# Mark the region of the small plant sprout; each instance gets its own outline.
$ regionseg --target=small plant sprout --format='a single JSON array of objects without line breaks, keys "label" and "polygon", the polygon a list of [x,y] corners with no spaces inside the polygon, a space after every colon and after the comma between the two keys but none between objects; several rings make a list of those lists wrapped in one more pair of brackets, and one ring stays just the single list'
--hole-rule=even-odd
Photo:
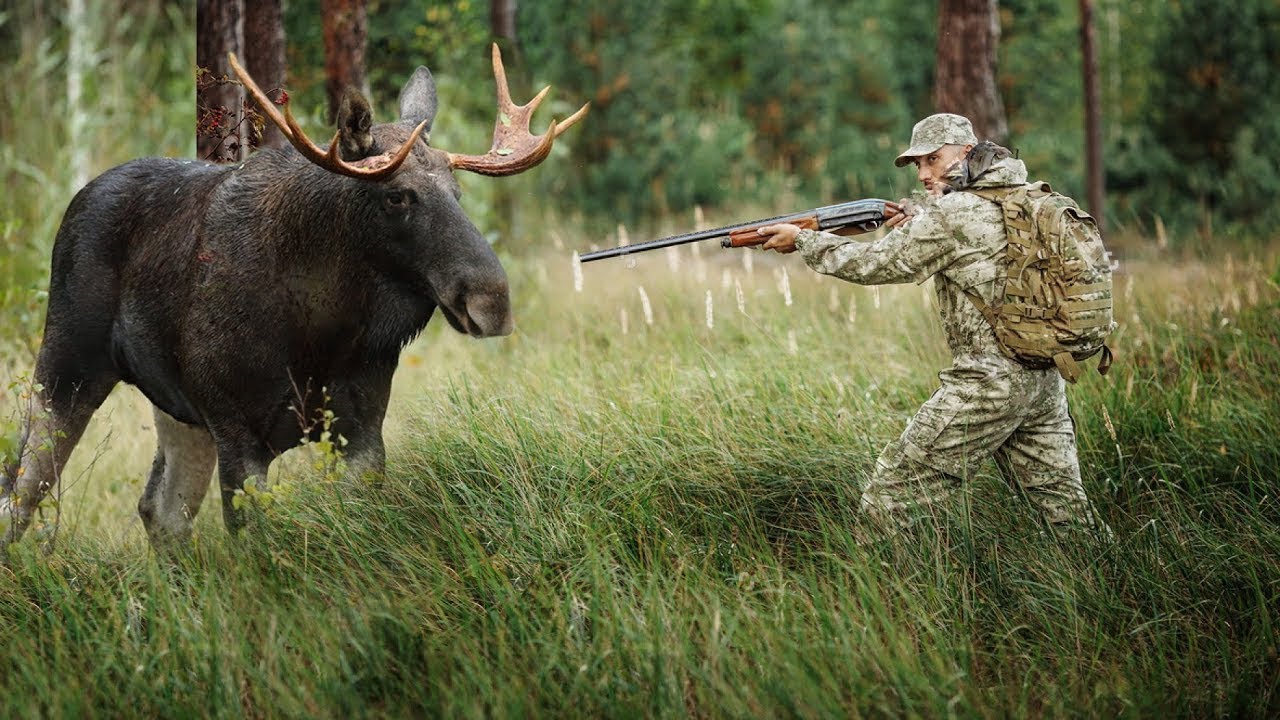
[{"label": "small plant sprout", "polygon": [[1118,437],[1107,408],[1104,403],[1101,408],[1105,426],[1113,442],[1118,442]]},{"label": "small plant sprout", "polygon": [[653,315],[650,300],[643,286],[638,286],[638,294],[640,299],[643,315],[646,325],[653,326]]}]

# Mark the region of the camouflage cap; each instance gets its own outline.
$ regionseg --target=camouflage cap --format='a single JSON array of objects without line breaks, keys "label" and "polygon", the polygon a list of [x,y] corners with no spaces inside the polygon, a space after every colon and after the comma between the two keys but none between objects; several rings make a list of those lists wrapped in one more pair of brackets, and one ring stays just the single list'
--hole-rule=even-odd
[{"label": "camouflage cap", "polygon": [[902,167],[911,162],[916,158],[931,153],[948,144],[965,145],[976,145],[978,142],[969,119],[959,115],[947,113],[938,113],[925,118],[917,123],[913,128],[910,147],[899,155],[895,161],[895,166]]}]

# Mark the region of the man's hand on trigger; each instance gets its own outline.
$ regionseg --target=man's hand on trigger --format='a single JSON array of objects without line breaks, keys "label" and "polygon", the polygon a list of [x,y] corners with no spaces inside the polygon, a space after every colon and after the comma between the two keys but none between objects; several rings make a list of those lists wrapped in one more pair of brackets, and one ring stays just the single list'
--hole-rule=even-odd
[{"label": "man's hand on trigger", "polygon": [[890,202],[885,202],[885,215],[887,219],[884,225],[885,228],[892,229],[906,223],[914,214],[911,202],[907,199],[903,199],[896,203]]},{"label": "man's hand on trigger", "polygon": [[[780,223],[759,227],[756,232],[767,240],[762,245],[763,250],[773,250],[781,254],[793,253],[796,249],[796,239],[802,228],[790,223]],[[886,201],[884,213],[886,220],[883,227],[891,229],[907,222],[914,214],[914,207],[907,199],[896,202]],[[835,234],[844,236],[861,234],[865,231],[852,226],[831,231]]]},{"label": "man's hand on trigger", "polygon": [[797,225],[786,223],[763,226],[756,231],[760,236],[769,238],[762,246],[762,250],[773,250],[781,254],[787,254],[796,251],[795,241],[800,229]]}]

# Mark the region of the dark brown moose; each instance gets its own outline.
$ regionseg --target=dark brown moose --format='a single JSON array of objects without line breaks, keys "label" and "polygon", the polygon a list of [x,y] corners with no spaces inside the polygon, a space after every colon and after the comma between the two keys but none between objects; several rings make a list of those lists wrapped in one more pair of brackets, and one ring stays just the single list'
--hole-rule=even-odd
[{"label": "dark brown moose", "polygon": [[249,477],[262,476],[275,456],[296,445],[323,405],[337,418],[328,430],[345,438],[349,473],[382,473],[385,460],[381,429],[399,353],[439,309],[454,330],[476,337],[507,335],[513,328],[506,275],[494,253],[461,207],[454,168],[498,177],[521,172],[545,160],[556,137],[586,114],[586,106],[539,137],[531,134],[528,121],[547,90],[520,107],[511,101],[498,47],[492,47],[499,111],[491,150],[481,157],[448,153],[427,144],[437,105],[435,82],[426,67],[419,67],[399,95],[399,121],[374,125],[366,98],[349,89],[339,108],[336,134],[326,151],[309,141],[287,110],[283,115],[231,57],[233,68],[260,109],[288,138],[293,148],[260,151],[238,166],[162,158],[139,159],[109,170],[85,186],[71,201],[54,243],[45,333],[34,375],[37,385],[19,459],[0,479],[0,505],[8,521],[0,553],[22,535],[96,409],[119,381],[136,385],[153,404],[159,446],[138,508],[153,546],[188,540],[216,462],[226,526],[234,532],[243,522],[231,499]]}]

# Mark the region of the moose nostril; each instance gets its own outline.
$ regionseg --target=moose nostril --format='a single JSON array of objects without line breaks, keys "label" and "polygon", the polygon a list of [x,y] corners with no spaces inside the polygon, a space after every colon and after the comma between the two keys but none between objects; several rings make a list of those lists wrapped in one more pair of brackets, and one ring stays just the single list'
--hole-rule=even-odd
[{"label": "moose nostril", "polygon": [[468,295],[465,302],[466,312],[474,327],[469,329],[473,334],[479,336],[506,336],[514,330],[514,324],[508,295],[505,291],[490,293],[473,293]]}]

